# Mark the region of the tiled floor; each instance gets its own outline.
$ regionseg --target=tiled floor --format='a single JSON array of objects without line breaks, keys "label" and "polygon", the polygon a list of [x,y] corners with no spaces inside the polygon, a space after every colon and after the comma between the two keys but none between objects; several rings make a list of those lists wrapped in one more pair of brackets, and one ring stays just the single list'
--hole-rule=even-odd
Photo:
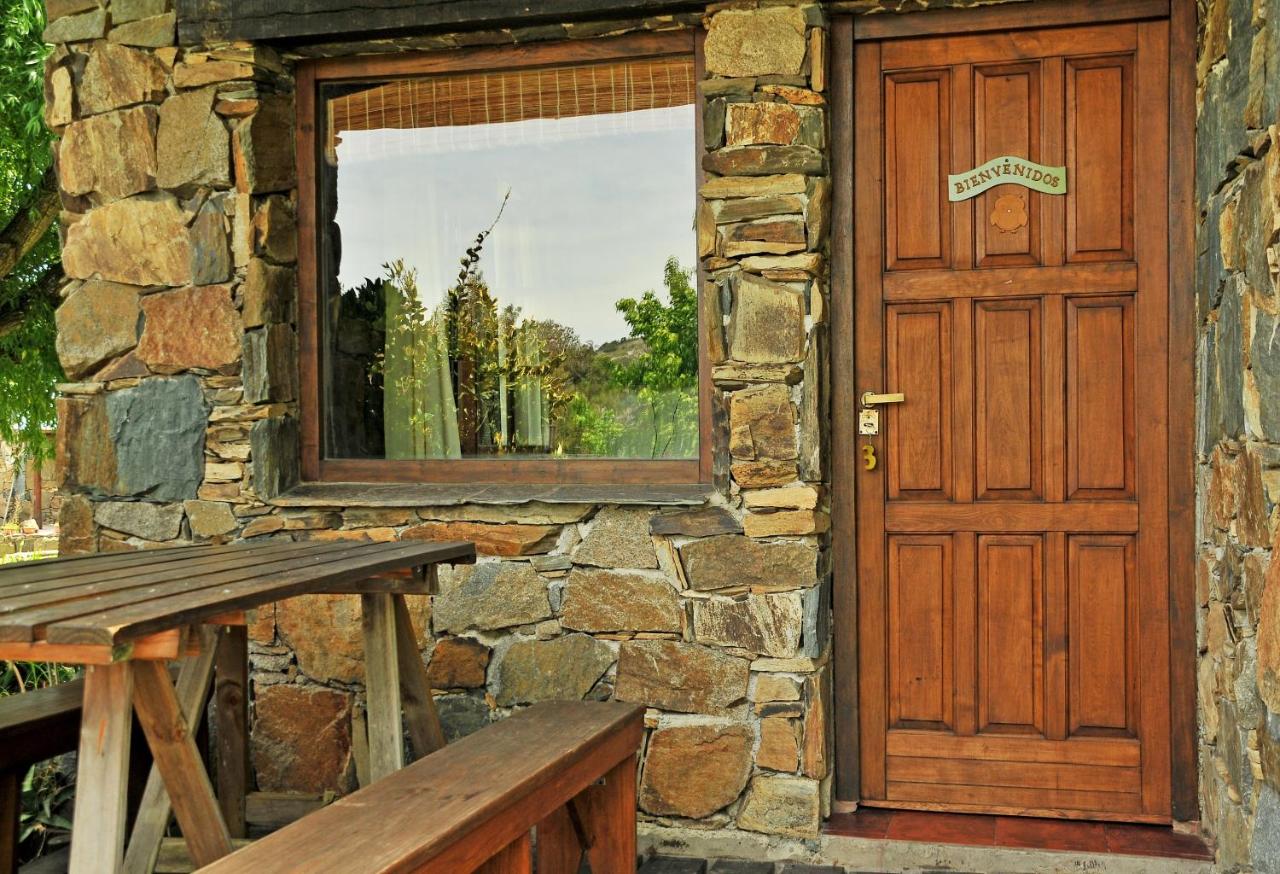
[{"label": "tiled floor", "polygon": [[940,813],[863,808],[855,813],[833,815],[826,825],[826,834],[850,837],[994,847],[1009,847],[1094,853],[1108,853],[1212,861],[1213,854],[1201,839],[1195,836],[1176,832],[1167,827],[998,816]]}]

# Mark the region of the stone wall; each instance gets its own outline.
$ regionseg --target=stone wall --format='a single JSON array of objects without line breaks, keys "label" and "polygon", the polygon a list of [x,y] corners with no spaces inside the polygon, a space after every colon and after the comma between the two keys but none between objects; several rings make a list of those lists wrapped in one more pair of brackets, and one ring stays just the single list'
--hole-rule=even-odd
[{"label": "stone wall", "polygon": [[1280,1],[1213,0],[1205,11],[1198,68],[1199,90],[1197,201],[1201,210],[1197,249],[1198,361],[1199,625],[1199,690],[1202,816],[1206,830],[1216,838],[1222,870],[1280,871],[1280,561],[1272,560],[1280,524],[1280,293],[1278,282],[1280,216]]},{"label": "stone wall", "polygon": [[[287,495],[298,478],[295,179],[292,130],[294,57],[249,44],[176,47],[170,0],[49,0],[48,124],[57,132],[66,285],[58,314],[60,355],[71,382],[61,387],[59,449],[68,496],[61,512],[64,552],[137,550],[176,543],[279,539],[472,539],[479,545],[481,563],[442,574],[442,594],[413,604],[440,711],[453,738],[541,698],[612,698],[648,704],[649,733],[641,779],[642,815],[656,820],[802,836],[816,834],[831,768],[826,469],[822,435],[828,209],[825,29],[817,6],[751,5],[709,13],[706,43],[705,181],[698,212],[698,246],[705,266],[704,317],[714,369],[718,483],[715,494],[695,506],[550,501],[402,506]],[[261,790],[346,791],[356,786],[363,710],[358,598],[315,596],[260,610],[251,629],[255,720],[253,756]],[[702,14],[418,39],[413,47],[605,36],[632,30],[701,27]],[[311,48],[311,53],[392,50],[399,42]]]}]

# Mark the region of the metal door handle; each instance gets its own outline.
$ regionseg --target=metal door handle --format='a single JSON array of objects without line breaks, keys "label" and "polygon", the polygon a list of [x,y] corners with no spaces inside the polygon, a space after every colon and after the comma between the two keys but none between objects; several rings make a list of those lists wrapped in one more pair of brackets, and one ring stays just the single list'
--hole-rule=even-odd
[{"label": "metal door handle", "polygon": [[885,393],[879,394],[868,391],[863,393],[861,398],[861,402],[864,407],[868,407],[880,405],[902,403],[906,400],[904,394],[900,393]]}]

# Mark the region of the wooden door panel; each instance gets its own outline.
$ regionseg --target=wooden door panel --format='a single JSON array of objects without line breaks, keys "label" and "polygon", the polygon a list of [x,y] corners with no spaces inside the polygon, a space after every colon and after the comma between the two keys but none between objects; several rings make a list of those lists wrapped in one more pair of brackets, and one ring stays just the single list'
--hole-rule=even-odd
[{"label": "wooden door panel", "polygon": [[1127,499],[1134,497],[1136,456],[1134,402],[1134,315],[1132,295],[1097,297],[1071,297],[1066,300],[1066,407],[1067,444],[1066,455],[1067,495],[1068,500]]},{"label": "wooden door panel", "polygon": [[1044,598],[1042,537],[1029,535],[986,535],[978,537],[977,618],[977,669],[978,731],[985,733],[1043,734]]},{"label": "wooden door panel", "polygon": [[951,537],[939,536],[889,537],[888,548],[889,610],[888,645],[890,720],[892,725],[945,730],[952,726],[953,562]]},{"label": "wooden door panel", "polygon": [[1134,249],[1133,207],[1134,200],[1133,157],[1133,55],[1066,59],[1066,120],[1068,191],[1066,198],[1067,262],[1131,260]]},{"label": "wooden door panel", "polygon": [[[1167,35],[1161,22],[863,43],[856,54],[855,319],[858,389],[904,393],[906,402],[883,409],[880,435],[869,437],[882,462],[856,474],[861,800],[871,805],[1144,821],[1169,820],[1167,503],[1165,499],[1168,348],[1161,335],[1167,314],[1166,131]],[[1004,153],[1068,169],[1065,197],[1006,184],[959,204],[948,201],[943,179]],[[1025,200],[1026,224],[990,223],[996,200],[1008,194]]]},{"label": "wooden door panel", "polygon": [[1043,497],[1043,462],[1041,351],[1041,304],[1039,300],[979,300],[975,306],[975,341],[976,499],[981,500],[1028,500]]},{"label": "wooden door panel", "polygon": [[[1041,146],[1041,61],[1018,64],[983,65],[973,68],[973,130],[974,134],[973,167],[1000,156],[1013,155],[1046,164]],[[1045,196],[1020,186],[1011,184],[998,186],[976,197],[974,227],[975,265],[981,267],[1030,265],[1041,263],[1041,224]],[[992,221],[999,198],[1013,198],[1025,205],[1026,224],[1011,230],[1001,229]]]},{"label": "wooden door panel", "polygon": [[886,77],[884,89],[885,124],[893,134],[885,154],[885,184],[894,195],[887,201],[886,222],[887,265],[890,271],[945,267],[951,265],[951,246],[948,203],[946,196],[946,176],[951,172],[951,71],[943,69]]},{"label": "wooden door panel", "polygon": [[1135,726],[1136,658],[1136,622],[1135,539],[1130,536],[1082,535],[1068,537],[1067,559],[1069,642],[1068,664],[1069,726],[1070,734],[1132,734]]},{"label": "wooden door panel", "polygon": [[949,304],[928,303],[894,306],[887,308],[885,329],[887,385],[909,397],[911,402],[888,410],[885,414],[887,431],[893,442],[887,461],[890,500],[946,500],[951,498],[954,488],[952,469],[952,310]]}]

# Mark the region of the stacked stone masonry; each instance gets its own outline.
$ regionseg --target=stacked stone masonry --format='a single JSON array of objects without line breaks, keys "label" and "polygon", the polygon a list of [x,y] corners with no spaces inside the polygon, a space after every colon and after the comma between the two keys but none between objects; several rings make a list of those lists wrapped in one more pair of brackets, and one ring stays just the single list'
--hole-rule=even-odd
[{"label": "stacked stone masonry", "polygon": [[1280,243],[1280,1],[1213,0],[1202,13],[1198,81],[1197,201],[1201,215],[1197,239],[1198,375],[1198,508],[1199,700],[1202,818],[1206,830],[1217,838],[1219,863],[1224,870],[1280,871],[1280,565],[1275,550],[1280,531],[1280,288]]},{"label": "stacked stone masonry", "polygon": [[[66,285],[58,314],[59,351],[69,382],[61,387],[58,449],[69,494],[61,512],[63,552],[134,550],[187,542],[283,539],[468,539],[478,543],[480,563],[443,572],[440,595],[411,605],[447,732],[455,738],[532,702],[552,698],[615,698],[647,704],[650,733],[641,778],[642,815],[657,821],[810,837],[817,833],[831,774],[828,519],[823,444],[829,202],[825,19],[818,6],[761,4],[615,23],[310,48],[310,54],[436,47],[706,27],[705,160],[696,231],[706,279],[703,314],[715,384],[719,487],[701,508],[550,503],[409,507],[282,506],[277,499],[299,480],[293,56],[250,44],[177,47],[170,0],[50,0],[47,122],[57,133]],[[357,785],[363,678],[358,598],[314,596],[259,610],[251,628],[255,725],[252,756],[261,790],[348,791]]]},{"label": "stacked stone masonry", "polygon": [[[733,2],[668,16],[313,45],[292,54],[249,43],[177,47],[172,0],[49,0],[46,121],[57,134],[66,284],[57,345],[68,378],[58,403],[62,550],[68,554],[235,540],[467,538],[478,543],[480,564],[443,572],[441,594],[411,605],[447,734],[455,738],[539,699],[614,698],[648,705],[640,791],[641,818],[655,824],[813,838],[830,803],[833,760],[830,645],[828,334],[831,214],[828,15],[836,12],[918,11],[926,2]],[[301,56],[436,49],[704,27],[704,158],[696,227],[704,278],[703,317],[714,382],[716,491],[698,508],[542,501],[395,506],[288,500],[299,478],[294,65]],[[1276,63],[1280,0],[1211,0],[1202,21],[1198,163],[1199,459],[1201,797],[1205,829],[1217,838],[1223,870],[1273,870],[1280,853],[1280,564],[1269,561],[1280,524],[1280,324],[1276,234],[1280,226],[1280,66]],[[348,791],[356,785],[363,704],[358,598],[301,598],[259,611],[252,626],[256,782],[261,790]]]}]

